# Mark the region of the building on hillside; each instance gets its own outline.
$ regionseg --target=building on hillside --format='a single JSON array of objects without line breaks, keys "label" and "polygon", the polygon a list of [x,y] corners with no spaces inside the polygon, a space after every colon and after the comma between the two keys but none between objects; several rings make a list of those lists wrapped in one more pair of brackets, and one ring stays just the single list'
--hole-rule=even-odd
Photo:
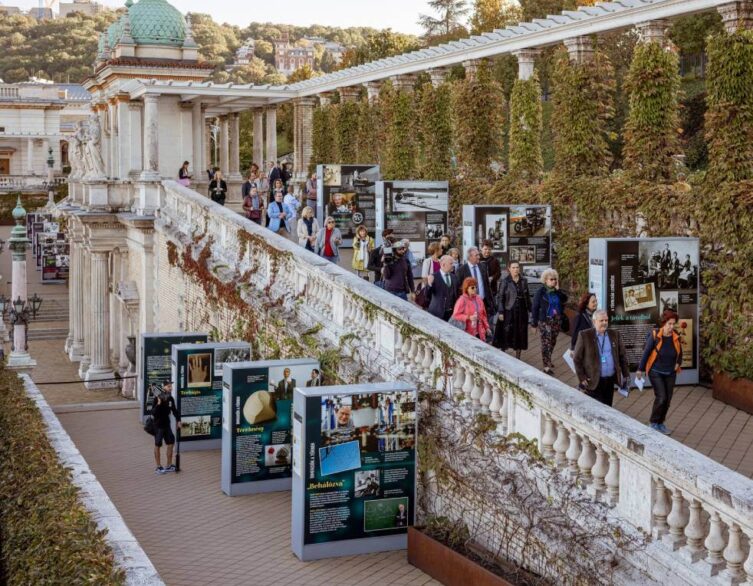
[{"label": "building on hillside", "polygon": [[39,20],[50,20],[56,17],[52,9],[53,8],[45,6],[46,7],[35,7],[28,10],[28,15]]},{"label": "building on hillside", "polygon": [[0,14],[8,15],[19,14],[22,12],[20,7],[14,6],[7,6],[0,3]]},{"label": "building on hillside", "polygon": [[285,33],[282,40],[274,42],[275,50],[275,67],[282,74],[289,75],[298,69],[307,65],[313,69],[315,64],[315,54],[314,47],[311,43],[304,46],[295,45],[290,43],[288,34]]},{"label": "building on hillside", "polygon": [[321,37],[304,37],[303,41],[308,44],[314,46],[321,46],[324,52],[329,54],[337,65],[341,62],[346,51],[346,47],[341,44],[334,41],[329,41]]},{"label": "building on hillside", "polygon": [[71,84],[62,85],[36,80],[17,84],[0,84],[0,187],[23,187],[38,183],[40,178],[46,178],[48,166],[49,147],[53,150],[53,171],[60,173],[67,164],[68,140],[74,134],[77,122],[85,120],[92,113],[89,104],[90,96],[82,86]]},{"label": "building on hillside", "polygon": [[249,64],[255,55],[255,41],[252,39],[248,39],[243,45],[236,50],[235,55],[234,62],[226,67],[226,71],[231,71],[236,68]]},{"label": "building on hillside", "polygon": [[75,0],[72,2],[61,2],[59,5],[59,10],[58,14],[59,18],[66,18],[69,14],[78,13],[89,16],[92,16],[104,10],[104,8],[101,4],[87,0]]}]

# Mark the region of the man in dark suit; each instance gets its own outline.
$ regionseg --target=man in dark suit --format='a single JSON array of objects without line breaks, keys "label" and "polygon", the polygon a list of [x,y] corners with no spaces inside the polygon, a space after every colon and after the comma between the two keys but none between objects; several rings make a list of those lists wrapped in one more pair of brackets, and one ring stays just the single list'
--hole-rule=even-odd
[{"label": "man in dark suit", "polygon": [[590,396],[611,407],[615,385],[621,389],[627,389],[630,381],[629,368],[625,347],[619,332],[614,330],[608,330],[608,316],[605,310],[597,310],[593,315],[592,319],[594,327],[580,332],[575,348],[573,358],[577,375],[583,389]]},{"label": "man in dark suit", "polygon": [[478,247],[470,247],[467,252],[467,262],[458,268],[457,273],[458,282],[457,285],[457,296],[459,297],[462,293],[462,284],[466,278],[471,277],[475,279],[478,283],[477,292],[483,299],[489,321],[496,312],[495,305],[494,294],[491,287],[487,271],[486,265],[480,262],[481,256]]},{"label": "man in dark suit", "polygon": [[321,386],[321,372],[317,369],[313,369],[311,374],[311,378],[306,382],[306,387],[312,387]]},{"label": "man in dark suit", "polygon": [[268,177],[270,194],[274,192],[274,184],[277,179],[282,179],[281,171],[278,165],[273,161],[268,161]]},{"label": "man in dark suit", "polygon": [[291,378],[291,371],[289,368],[285,368],[283,374],[283,379],[278,384],[275,390],[276,399],[281,400],[289,400],[293,398],[293,392],[296,385],[296,380]]},{"label": "man in dark suit", "polygon": [[456,275],[452,274],[453,258],[448,255],[440,257],[440,270],[427,277],[428,291],[430,302],[428,308],[428,312],[444,321],[448,321],[452,314],[457,297],[458,284]]}]

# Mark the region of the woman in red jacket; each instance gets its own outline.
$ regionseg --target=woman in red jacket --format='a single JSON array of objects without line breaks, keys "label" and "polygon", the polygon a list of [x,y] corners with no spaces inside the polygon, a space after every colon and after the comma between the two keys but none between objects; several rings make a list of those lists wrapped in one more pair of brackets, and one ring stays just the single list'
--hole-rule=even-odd
[{"label": "woman in red jacket", "polygon": [[483,299],[477,293],[477,281],[469,277],[464,280],[461,288],[462,294],[456,302],[451,319],[457,320],[465,323],[465,331],[470,334],[486,342],[487,336],[491,334]]}]

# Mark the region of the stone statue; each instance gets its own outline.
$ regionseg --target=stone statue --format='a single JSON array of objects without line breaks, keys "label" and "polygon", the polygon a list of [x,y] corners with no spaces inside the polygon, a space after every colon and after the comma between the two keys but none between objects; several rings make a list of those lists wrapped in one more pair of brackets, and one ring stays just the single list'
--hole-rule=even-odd
[{"label": "stone statue", "polygon": [[71,168],[70,179],[80,179],[87,171],[84,165],[84,145],[86,138],[86,132],[83,121],[78,121],[76,131],[73,136],[69,138],[69,148],[68,157]]},{"label": "stone statue", "polygon": [[101,143],[101,129],[98,116],[94,114],[89,117],[86,131],[85,154],[85,158],[88,164],[89,170],[88,176],[93,179],[104,179],[106,176],[104,161],[100,151]]}]

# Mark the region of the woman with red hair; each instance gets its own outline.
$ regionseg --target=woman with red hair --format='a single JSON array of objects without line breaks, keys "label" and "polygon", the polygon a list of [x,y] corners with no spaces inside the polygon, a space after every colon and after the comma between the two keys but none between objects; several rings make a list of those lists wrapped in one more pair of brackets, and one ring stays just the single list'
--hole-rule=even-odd
[{"label": "woman with red hair", "polygon": [[662,312],[659,329],[653,329],[648,335],[643,354],[636,373],[636,378],[643,378],[644,371],[648,376],[655,394],[655,399],[650,418],[649,426],[653,429],[668,436],[672,433],[664,424],[671,401],[677,373],[681,371],[682,359],[682,347],[680,337],[674,329],[679,317],[676,312],[667,309]]},{"label": "woman with red hair", "polygon": [[456,302],[451,320],[455,320],[465,323],[465,331],[473,336],[485,341],[491,333],[485,308],[483,298],[477,294],[477,282],[474,278],[468,277],[463,281],[461,289],[462,293]]}]

